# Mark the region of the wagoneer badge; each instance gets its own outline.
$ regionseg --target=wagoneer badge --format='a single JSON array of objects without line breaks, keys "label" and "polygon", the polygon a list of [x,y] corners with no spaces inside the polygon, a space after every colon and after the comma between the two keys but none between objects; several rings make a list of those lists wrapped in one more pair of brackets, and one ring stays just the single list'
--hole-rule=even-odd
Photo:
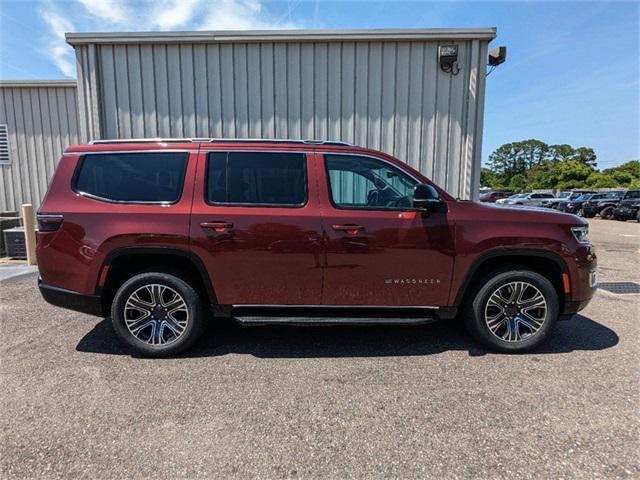
[{"label": "wagoneer badge", "polygon": [[436,279],[430,278],[432,279],[401,278],[387,278],[384,280],[385,284],[408,284],[410,285],[415,284],[430,285],[437,284],[441,283],[440,279]]}]

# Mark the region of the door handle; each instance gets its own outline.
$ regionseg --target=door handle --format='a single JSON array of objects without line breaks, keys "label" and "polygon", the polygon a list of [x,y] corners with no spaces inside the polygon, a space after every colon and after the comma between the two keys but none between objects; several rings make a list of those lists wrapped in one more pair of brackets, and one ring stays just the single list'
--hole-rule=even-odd
[{"label": "door handle", "polygon": [[203,222],[199,224],[203,228],[209,228],[213,230],[218,233],[222,233],[228,230],[233,229],[233,223],[222,221],[214,221],[210,222]]},{"label": "door handle", "polygon": [[365,230],[364,229],[364,227],[360,225],[354,224],[335,224],[331,226],[333,227],[332,228],[337,231],[345,231],[347,234],[352,235],[357,235],[359,231]]}]

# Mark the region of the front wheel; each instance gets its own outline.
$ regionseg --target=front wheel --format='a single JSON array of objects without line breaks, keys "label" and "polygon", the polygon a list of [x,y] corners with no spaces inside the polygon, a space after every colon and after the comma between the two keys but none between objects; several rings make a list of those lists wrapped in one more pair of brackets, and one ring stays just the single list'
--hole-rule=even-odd
[{"label": "front wheel", "polygon": [[158,272],[138,274],[124,283],[117,291],[113,301],[111,310],[112,322],[116,333],[123,342],[136,351],[146,356],[161,357],[174,355],[184,351],[193,345],[205,328],[205,308],[198,292],[182,279],[170,274]]},{"label": "front wheel", "polygon": [[559,305],[558,296],[554,287],[548,279],[538,273],[527,270],[518,270],[506,271],[502,270],[488,275],[477,282],[468,303],[465,307],[465,324],[469,332],[479,341],[493,350],[515,353],[531,350],[541,344],[547,337],[559,314]]},{"label": "front wheel", "polygon": [[603,209],[600,214],[601,218],[604,219],[608,220],[612,219],[614,214],[615,208],[611,206]]}]

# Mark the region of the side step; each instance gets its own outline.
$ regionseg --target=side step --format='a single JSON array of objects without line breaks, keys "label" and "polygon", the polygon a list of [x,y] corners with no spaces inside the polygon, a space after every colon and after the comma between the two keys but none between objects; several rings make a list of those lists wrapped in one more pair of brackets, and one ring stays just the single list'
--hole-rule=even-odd
[{"label": "side step", "polygon": [[286,316],[281,317],[273,316],[235,316],[234,319],[242,325],[414,325],[427,324],[436,321],[436,318],[413,318],[373,317],[341,317],[296,316],[298,317]]}]

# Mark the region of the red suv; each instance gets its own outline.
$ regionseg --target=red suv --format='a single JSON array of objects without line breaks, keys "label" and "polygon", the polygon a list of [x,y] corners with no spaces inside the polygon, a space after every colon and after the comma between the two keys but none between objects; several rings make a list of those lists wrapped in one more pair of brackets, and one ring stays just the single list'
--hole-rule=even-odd
[{"label": "red suv", "polygon": [[99,316],[111,316],[118,337],[138,352],[154,356],[172,355],[191,347],[212,318],[231,317],[243,324],[416,324],[460,316],[477,339],[497,351],[518,352],[534,347],[547,337],[556,319],[568,318],[586,306],[594,293],[596,256],[587,236],[588,224],[577,216],[555,212],[500,207],[455,199],[414,169],[383,153],[338,142],[198,139],[166,140],[99,141],[66,149],[37,216],[39,224],[37,252],[42,296],[51,304]]}]

